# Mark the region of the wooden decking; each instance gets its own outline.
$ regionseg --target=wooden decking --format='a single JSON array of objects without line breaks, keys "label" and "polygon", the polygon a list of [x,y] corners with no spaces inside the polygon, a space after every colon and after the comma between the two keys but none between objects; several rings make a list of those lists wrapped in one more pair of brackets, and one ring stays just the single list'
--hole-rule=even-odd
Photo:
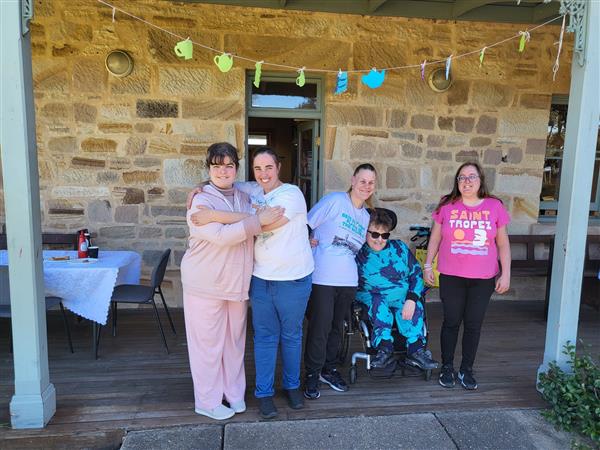
[{"label": "wooden decking", "polygon": [[[50,378],[57,391],[57,412],[45,430],[10,430],[8,406],[13,390],[12,356],[9,352],[6,321],[0,322],[0,439],[8,446],[28,445],[49,447],[68,438],[76,446],[97,446],[116,447],[125,431],[139,429],[214,422],[194,414],[192,383],[189,371],[182,310],[174,310],[178,333],[176,337],[166,330],[172,354],[166,354],[150,310],[124,311],[119,314],[119,334],[115,339],[105,329],[100,347],[100,359],[94,360],[91,353],[90,327],[88,323],[71,321],[75,350],[74,354],[69,353],[60,316],[49,314],[49,342]],[[388,380],[371,379],[361,364],[357,383],[347,393],[339,394],[323,386],[320,400],[307,402],[305,409],[296,411],[287,407],[282,394],[277,393],[276,402],[280,412],[278,420],[289,420],[364,415],[400,414],[411,412],[435,412],[444,410],[492,408],[537,408],[545,406],[534,386],[537,369],[542,359],[545,330],[542,302],[511,301],[493,303],[490,307],[484,326],[476,367],[479,391],[468,392],[460,388],[444,389],[438,385],[436,375],[427,383],[420,377],[402,377],[398,375]],[[582,306],[579,335],[597,354],[600,347],[600,313]],[[249,337],[246,359],[248,386],[247,396],[248,412],[235,416],[234,421],[259,421],[256,402],[252,395],[253,380],[252,345]],[[439,356],[439,331],[441,316],[441,304],[429,304],[430,347],[435,356]],[[360,344],[356,338],[353,345],[358,351]]]}]

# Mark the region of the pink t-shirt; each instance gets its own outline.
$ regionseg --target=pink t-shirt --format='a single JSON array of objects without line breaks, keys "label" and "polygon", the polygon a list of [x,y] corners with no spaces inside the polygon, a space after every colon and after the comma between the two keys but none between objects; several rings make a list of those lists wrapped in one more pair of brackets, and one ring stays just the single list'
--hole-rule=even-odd
[{"label": "pink t-shirt", "polygon": [[466,205],[461,201],[444,205],[438,212],[434,212],[432,217],[441,227],[442,236],[438,254],[438,269],[440,273],[467,278],[488,279],[494,277],[499,271],[497,246],[495,241],[497,230],[510,222],[509,214],[499,200],[492,198],[485,198],[480,205],[472,207]]}]

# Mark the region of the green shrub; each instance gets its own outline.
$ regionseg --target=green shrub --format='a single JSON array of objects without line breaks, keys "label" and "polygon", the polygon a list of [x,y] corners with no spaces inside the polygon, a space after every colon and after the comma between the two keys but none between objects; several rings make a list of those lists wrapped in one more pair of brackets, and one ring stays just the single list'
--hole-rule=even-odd
[{"label": "green shrub", "polygon": [[575,346],[568,341],[563,351],[569,358],[568,362],[571,367],[572,373],[565,372],[554,362],[550,363],[548,371],[540,375],[538,385],[544,398],[550,405],[552,409],[542,412],[543,416],[559,428],[569,432],[577,432],[588,437],[596,444],[600,444],[600,368],[589,355],[576,356]]}]

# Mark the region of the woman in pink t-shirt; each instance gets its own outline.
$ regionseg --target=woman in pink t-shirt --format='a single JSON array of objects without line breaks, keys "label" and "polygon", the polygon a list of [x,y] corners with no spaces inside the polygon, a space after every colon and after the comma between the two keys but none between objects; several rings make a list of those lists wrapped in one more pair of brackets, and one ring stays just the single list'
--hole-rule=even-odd
[{"label": "woman in pink t-shirt", "polygon": [[[438,269],[440,273],[440,295],[443,305],[444,317],[441,333],[442,368],[439,379],[441,385],[449,388],[455,386],[454,354],[461,322],[464,322],[462,345],[462,358],[458,378],[464,388],[471,390],[478,388],[472,369],[476,354],[483,320],[492,292],[504,293],[509,289],[511,256],[506,225],[510,222],[510,218],[500,199],[490,194],[485,184],[485,176],[479,164],[467,161],[459,167],[456,173],[453,190],[442,198],[432,216],[434,220],[424,271],[426,281],[432,285],[434,281],[432,266],[433,259],[438,255]],[[502,269],[497,262],[499,257]]]}]

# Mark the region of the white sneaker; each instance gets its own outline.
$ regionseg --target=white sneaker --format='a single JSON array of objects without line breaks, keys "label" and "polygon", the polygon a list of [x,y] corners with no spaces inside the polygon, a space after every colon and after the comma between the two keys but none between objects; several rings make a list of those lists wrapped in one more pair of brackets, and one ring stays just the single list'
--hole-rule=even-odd
[{"label": "white sneaker", "polygon": [[235,413],[233,409],[227,407],[221,404],[214,408],[209,410],[197,408],[195,410],[196,414],[203,415],[216,420],[225,420],[233,417]]},{"label": "white sneaker", "polygon": [[242,413],[246,411],[246,405],[244,400],[240,400],[240,401],[230,403],[230,408],[236,413]]}]

